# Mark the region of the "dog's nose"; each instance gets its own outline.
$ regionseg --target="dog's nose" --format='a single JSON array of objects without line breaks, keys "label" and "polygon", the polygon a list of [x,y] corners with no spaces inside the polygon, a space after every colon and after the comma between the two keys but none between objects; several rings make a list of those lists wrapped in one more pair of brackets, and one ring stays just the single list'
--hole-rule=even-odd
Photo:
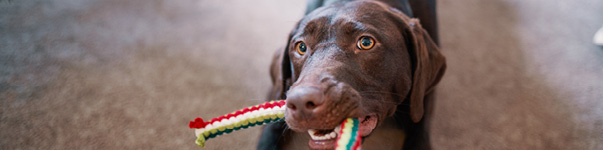
[{"label": "dog's nose", "polygon": [[300,87],[295,87],[290,90],[287,95],[287,106],[290,111],[294,117],[299,118],[308,118],[312,116],[315,109],[322,105],[323,101],[323,94],[318,87],[308,86],[304,86]]}]

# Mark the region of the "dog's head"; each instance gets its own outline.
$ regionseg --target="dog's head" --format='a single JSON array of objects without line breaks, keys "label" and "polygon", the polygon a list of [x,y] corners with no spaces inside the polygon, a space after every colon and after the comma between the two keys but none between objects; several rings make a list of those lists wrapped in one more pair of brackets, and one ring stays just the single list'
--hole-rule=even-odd
[{"label": "dog's head", "polygon": [[434,43],[416,19],[412,19],[399,11],[381,2],[369,1],[355,1],[357,2],[339,3],[317,9],[304,17],[291,33],[286,47],[283,53],[275,59],[279,64],[272,65],[272,77],[275,85],[273,91],[275,97],[287,98],[286,122],[293,131],[304,132],[309,131],[312,137],[310,144],[312,148],[330,148],[335,139],[331,133],[345,118],[352,117],[359,118],[361,122],[360,129],[363,137],[369,135],[376,126],[386,118],[393,115],[397,107],[405,100],[410,100],[410,116],[414,122],[420,121],[424,113],[423,100],[425,95],[433,90],[434,86],[438,83],[445,69],[445,60]]}]

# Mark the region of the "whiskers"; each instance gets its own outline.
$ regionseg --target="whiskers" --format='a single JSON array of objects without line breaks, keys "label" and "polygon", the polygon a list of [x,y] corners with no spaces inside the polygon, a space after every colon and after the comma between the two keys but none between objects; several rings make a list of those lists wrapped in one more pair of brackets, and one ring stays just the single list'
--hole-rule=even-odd
[{"label": "whiskers", "polygon": [[284,124],[284,120],[283,122],[278,122],[282,125],[280,126],[284,129],[281,131],[281,137],[287,136],[286,135],[285,136],[286,132],[290,130],[289,126],[285,123]]},{"label": "whiskers", "polygon": [[402,103],[398,104],[398,100],[387,100],[386,98],[398,99],[399,98],[406,98],[407,95],[403,94],[385,91],[359,91],[363,98],[371,100],[376,100],[385,105],[407,105],[409,104]]},{"label": "whiskers", "polygon": [[360,94],[385,94],[394,95],[400,97],[406,97],[406,95],[404,94],[397,93],[385,91],[359,91]]}]

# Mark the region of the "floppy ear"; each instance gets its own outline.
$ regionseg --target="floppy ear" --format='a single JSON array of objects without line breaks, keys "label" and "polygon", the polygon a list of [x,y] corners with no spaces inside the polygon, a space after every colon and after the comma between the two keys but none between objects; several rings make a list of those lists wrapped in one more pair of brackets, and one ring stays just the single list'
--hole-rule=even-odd
[{"label": "floppy ear", "polygon": [[[288,89],[291,84],[291,76],[290,61],[287,52],[289,45],[287,44],[286,46],[279,49],[273,56],[272,61],[270,67],[270,74],[273,86],[269,93],[267,101],[274,100],[279,100],[286,99],[285,93]],[[263,126],[262,134],[257,146],[257,149],[268,150],[268,149],[273,150],[279,149],[279,146],[282,141],[282,137],[286,132],[285,128],[286,126],[284,122],[276,122],[274,123],[270,123]],[[290,40],[286,41],[289,42]]]},{"label": "floppy ear", "polygon": [[421,26],[418,19],[405,19],[408,24],[408,28],[405,29],[407,39],[407,43],[411,59],[413,63],[413,69],[412,86],[410,96],[410,114],[414,123],[420,122],[424,114],[424,98],[433,91],[435,86],[441,79],[446,69],[445,58],[440,52],[437,46],[430,37],[429,35]]},{"label": "floppy ear", "polygon": [[435,86],[441,79],[446,69],[445,58],[440,52],[437,46],[426,31],[422,27],[418,19],[410,18],[401,11],[397,9],[391,8],[386,4],[379,2],[374,2],[379,5],[384,9],[389,11],[393,15],[391,19],[399,21],[400,30],[405,38],[411,61],[413,70],[412,77],[412,84],[409,96],[406,98],[410,100],[410,116],[413,122],[417,123],[420,122],[423,117],[425,112],[424,101],[433,91]]},{"label": "floppy ear", "polygon": [[[290,61],[288,53],[289,44],[277,50],[273,57],[270,67],[270,74],[273,86],[268,96],[267,101],[274,100],[279,100],[286,99],[285,93],[289,88],[291,84],[291,78],[292,74]],[[258,142],[257,149],[268,150],[266,149],[275,150],[279,148],[283,139],[282,137],[287,133],[286,126],[285,122],[277,122],[273,123],[270,123],[264,126],[261,137]],[[291,37],[290,35],[287,44],[290,41]]]},{"label": "floppy ear", "polygon": [[[281,48],[274,54],[270,68],[270,73],[273,85],[273,86],[268,97],[270,101],[271,100],[276,100],[287,99],[285,94],[291,85],[291,81],[292,73],[290,61],[288,53],[289,44],[288,44],[283,48]],[[287,41],[289,43],[291,35]]]}]

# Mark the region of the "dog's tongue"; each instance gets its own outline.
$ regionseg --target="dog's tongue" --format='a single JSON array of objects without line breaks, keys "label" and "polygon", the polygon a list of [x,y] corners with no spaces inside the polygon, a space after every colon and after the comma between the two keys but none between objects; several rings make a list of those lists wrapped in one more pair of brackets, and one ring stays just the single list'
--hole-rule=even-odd
[{"label": "dog's tongue", "polygon": [[359,127],[360,133],[361,131],[361,136],[363,136],[363,137],[368,135],[373,131],[371,130],[375,129],[378,121],[378,118],[374,115],[370,115],[368,116],[367,116],[359,118],[360,122]]}]

